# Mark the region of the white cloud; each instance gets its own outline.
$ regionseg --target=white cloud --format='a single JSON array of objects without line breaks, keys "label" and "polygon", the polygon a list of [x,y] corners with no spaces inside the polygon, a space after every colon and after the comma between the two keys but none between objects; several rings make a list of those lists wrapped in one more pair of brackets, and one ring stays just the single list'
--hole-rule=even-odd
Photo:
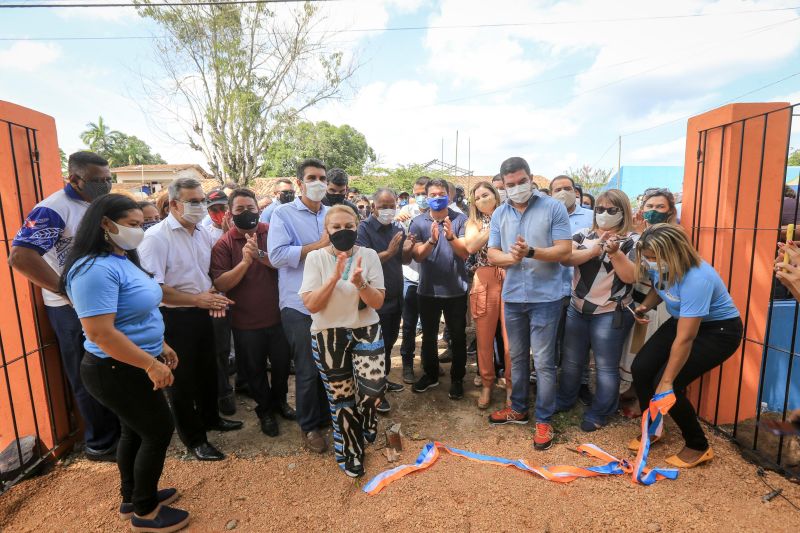
[{"label": "white cloud", "polygon": [[635,149],[627,153],[623,150],[623,165],[637,164],[658,165],[683,164],[686,144],[686,136],[669,141],[650,145]]},{"label": "white cloud", "polygon": [[62,54],[62,50],[60,46],[54,43],[33,41],[15,41],[7,49],[0,49],[0,69],[19,70],[27,72],[32,72],[37,70],[43,66],[51,63],[57,60]]}]

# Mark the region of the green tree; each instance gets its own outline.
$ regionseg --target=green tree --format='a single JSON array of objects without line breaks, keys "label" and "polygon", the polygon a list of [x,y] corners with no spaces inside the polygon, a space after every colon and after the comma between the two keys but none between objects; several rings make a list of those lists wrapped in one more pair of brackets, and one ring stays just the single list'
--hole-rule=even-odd
[{"label": "green tree", "polygon": [[316,4],[309,1],[299,4],[281,4],[279,16],[267,3],[155,6],[148,0],[137,0],[139,14],[156,22],[166,34],[166,38],[155,40],[155,58],[162,68],[153,79],[145,82],[146,90],[157,110],[153,115],[179,125],[184,135],[176,140],[203,154],[212,173],[221,181],[231,180],[243,185],[255,177],[264,176],[268,149],[286,127],[294,123],[308,109],[325,100],[339,96],[341,86],[354,74],[355,66],[345,60],[344,52],[331,46],[333,34],[320,27],[323,19]]},{"label": "green tree", "polygon": [[363,176],[354,180],[352,184],[365,194],[372,194],[377,188],[384,187],[389,187],[399,192],[405,191],[410,193],[412,191],[414,182],[421,176],[427,176],[431,178],[447,178],[442,171],[438,170],[427,169],[421,164],[408,164],[406,165],[400,165],[396,168],[392,169],[377,167],[371,170]]},{"label": "green tree", "polygon": [[111,167],[130,165],[153,164],[164,164],[165,162],[158,153],[153,154],[149,145],[137,137],[111,129],[101,116],[96,123],[87,123],[87,130],[81,134],[81,138],[86,145],[87,149],[96,153],[107,160]]},{"label": "green tree", "polygon": [[286,129],[277,140],[271,143],[267,151],[264,172],[266,176],[291,176],[295,174],[297,164],[302,160],[309,157],[316,157],[324,161],[328,168],[341,168],[353,175],[363,175],[369,163],[374,163],[376,159],[375,152],[368,144],[364,135],[349,125],[336,126],[324,121],[316,123],[308,122],[300,122]]},{"label": "green tree", "polygon": [[597,193],[602,187],[608,183],[611,175],[611,170],[605,169],[593,168],[588,165],[584,165],[577,169],[570,169],[564,173],[569,176],[578,184],[582,187],[583,191],[592,194]]},{"label": "green tree", "polygon": [[790,154],[787,161],[787,166],[800,166],[800,149],[790,149]]},{"label": "green tree", "polygon": [[65,176],[68,174],[68,160],[66,155],[64,151],[60,148],[59,149],[59,153],[61,165],[62,175]]}]

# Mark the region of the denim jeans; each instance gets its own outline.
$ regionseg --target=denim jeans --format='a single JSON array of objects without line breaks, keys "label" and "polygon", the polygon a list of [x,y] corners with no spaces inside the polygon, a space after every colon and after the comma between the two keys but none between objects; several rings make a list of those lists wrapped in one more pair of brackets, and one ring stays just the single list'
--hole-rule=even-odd
[{"label": "denim jeans", "polygon": [[535,414],[536,421],[548,423],[556,409],[557,380],[556,363],[556,336],[563,302],[559,299],[552,302],[528,303],[505,303],[506,326],[510,347],[512,386],[512,407],[515,411],[524,413],[528,411],[529,399],[530,352],[532,346],[534,367],[537,373],[537,388]]},{"label": "denim jeans", "polygon": [[80,321],[73,307],[69,305],[55,307],[45,306],[46,313],[57,338],[63,367],[84,425],[84,440],[87,451],[95,453],[106,453],[115,447],[120,436],[120,425],[116,414],[103,405],[88,392],[83,383],[81,376],[81,362],[85,353],[83,345],[85,339]]},{"label": "denim jeans", "polygon": [[297,420],[303,432],[308,432],[319,429],[325,422],[331,419],[327,397],[312,351],[312,339],[310,331],[312,323],[311,316],[286,306],[281,311],[282,326],[295,363],[296,403]]},{"label": "denim jeans", "polygon": [[583,315],[571,305],[567,311],[557,406],[558,411],[571,409],[576,402],[584,371],[588,367],[590,345],[594,353],[596,369],[596,391],[591,405],[584,414],[584,419],[594,424],[605,425],[608,417],[616,412],[618,405],[620,374],[619,365],[625,340],[633,323],[633,316],[626,311],[622,315],[622,325],[618,328],[612,327],[615,312],[610,312],[592,315]]}]

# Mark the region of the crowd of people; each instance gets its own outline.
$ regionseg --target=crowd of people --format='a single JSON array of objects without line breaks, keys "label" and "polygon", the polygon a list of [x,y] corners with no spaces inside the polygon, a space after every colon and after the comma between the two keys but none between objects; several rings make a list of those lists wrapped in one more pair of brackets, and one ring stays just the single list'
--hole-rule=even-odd
[{"label": "crowd of people", "polygon": [[[544,451],[554,444],[553,416],[582,402],[586,407],[580,427],[585,432],[600,430],[623,405],[644,410],[655,394],[673,390],[677,401],[670,411],[686,445],[666,462],[686,469],[707,462],[714,456],[686,392],[687,384],[733,355],[742,338],[742,321],[718,273],[699,256],[676,221],[678,215],[671,191],[648,188],[635,212],[626,194],[613,188],[591,197],[566,175],[554,177],[546,193],[537,189],[525,159],[507,158],[492,181],[480,181],[468,191],[443,179],[418,178],[408,193],[381,187],[369,197],[350,187],[347,174],[314,158],[300,162],[295,179],[277,179],[270,202],[261,202],[253,191],[231,185],[204,193],[199,181],[181,177],[170,184],[165,198],[153,204],[110,193],[113,178],[104,159],[88,151],[70,155],[68,184],[34,207],[13,242],[10,265],[42,289],[47,314],[57,336],[64,366],[84,423],[87,458],[117,461],[121,480],[120,515],[141,531],[172,531],[189,522],[188,512],[169,506],[179,492],[157,487],[174,427],[186,448],[200,461],[224,460],[225,454],[208,441],[208,431],[237,431],[235,392],[246,391],[254,400],[261,431],[270,438],[280,434],[281,419],[298,423],[306,448],[319,454],[327,451],[326,429],[332,428],[334,457],[341,470],[350,477],[363,476],[365,448],[377,438],[379,414],[392,411],[389,393],[410,389],[420,395],[439,385],[449,361],[449,399],[463,399],[469,351],[477,354],[478,409],[489,409],[495,389],[503,388],[502,407],[487,416],[488,425],[535,423],[533,447]],[[800,295],[800,251],[789,243],[790,264],[778,263],[778,279]],[[390,381],[391,353],[400,336],[401,380]],[[286,400],[291,373],[295,381],[295,407]],[[415,337],[422,336],[419,368],[415,368]],[[467,347],[468,324],[474,324],[474,348]],[[590,357],[597,369],[591,387]],[[440,355],[441,338],[449,348]],[[535,386],[534,407],[528,397]]]}]

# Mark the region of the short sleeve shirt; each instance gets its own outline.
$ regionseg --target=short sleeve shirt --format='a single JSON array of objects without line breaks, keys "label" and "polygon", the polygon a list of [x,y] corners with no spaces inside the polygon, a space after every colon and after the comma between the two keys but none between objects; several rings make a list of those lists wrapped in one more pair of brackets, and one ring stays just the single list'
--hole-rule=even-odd
[{"label": "short sleeve shirt", "polygon": [[[439,297],[443,298],[456,297],[466,294],[468,283],[465,261],[454,253],[451,243],[446,240],[442,226],[440,222],[440,236],[435,247],[425,260],[420,263],[420,275],[417,294],[428,297]],[[433,220],[429,211],[414,218],[411,224],[409,233],[413,235],[417,243],[423,243],[431,239],[431,227]],[[467,217],[448,208],[448,215],[451,221],[453,234],[457,238],[464,238]]]},{"label": "short sleeve shirt", "polygon": [[[311,332],[315,333],[332,328],[359,328],[379,323],[378,313],[369,306],[359,309],[359,290],[350,280],[350,276],[355,267],[357,260],[361,257],[363,271],[362,277],[372,288],[384,290],[383,270],[376,251],[358,246],[350,259],[341,279],[337,283],[325,308],[318,312],[311,314],[312,321]],[[306,258],[302,282],[299,292],[300,295],[320,288],[335,272],[337,258],[326,247],[309,253]]]},{"label": "short sleeve shirt", "polygon": [[[600,314],[614,311],[618,300],[624,305],[629,305],[631,301],[632,284],[626,284],[619,279],[615,272],[610,258],[605,253],[598,257],[594,257],[581,265],[574,267],[571,304],[580,312],[584,314]],[[596,230],[588,228],[579,231],[573,236],[573,240],[577,245],[577,250],[585,250],[595,247],[600,241],[600,236]],[[625,240],[620,246],[620,252],[628,256],[631,260],[635,262],[635,245],[639,238],[638,234],[631,232],[626,235]]]},{"label": "short sleeve shirt", "polygon": [[[382,264],[385,288],[385,298],[384,305],[377,311],[382,314],[398,312],[402,309],[403,282],[402,257],[402,246],[406,238],[404,236],[397,253]],[[392,239],[398,233],[404,234],[404,228],[397,222],[385,225],[373,216],[369,218],[361,222],[358,228],[356,244],[372,249],[379,253],[386,251]]]},{"label": "short sleeve shirt", "polygon": [[[158,307],[162,299],[162,290],[159,284],[125,257],[111,254],[86,260],[82,259],[77,261],[70,270],[67,277],[67,292],[79,318],[85,318],[115,313],[114,327],[120,331],[141,349],[153,356],[160,355],[163,347],[164,323]],[[100,358],[111,357],[87,338],[84,343],[84,349]]]},{"label": "short sleeve shirt", "polygon": [[702,322],[730,319],[740,316],[739,312],[720,277],[713,267],[703,260],[700,265],[689,270],[680,281],[671,286],[661,288],[658,273],[650,269],[649,275],[655,289],[665,304],[669,314],[676,318],[693,318],[702,317]]}]

